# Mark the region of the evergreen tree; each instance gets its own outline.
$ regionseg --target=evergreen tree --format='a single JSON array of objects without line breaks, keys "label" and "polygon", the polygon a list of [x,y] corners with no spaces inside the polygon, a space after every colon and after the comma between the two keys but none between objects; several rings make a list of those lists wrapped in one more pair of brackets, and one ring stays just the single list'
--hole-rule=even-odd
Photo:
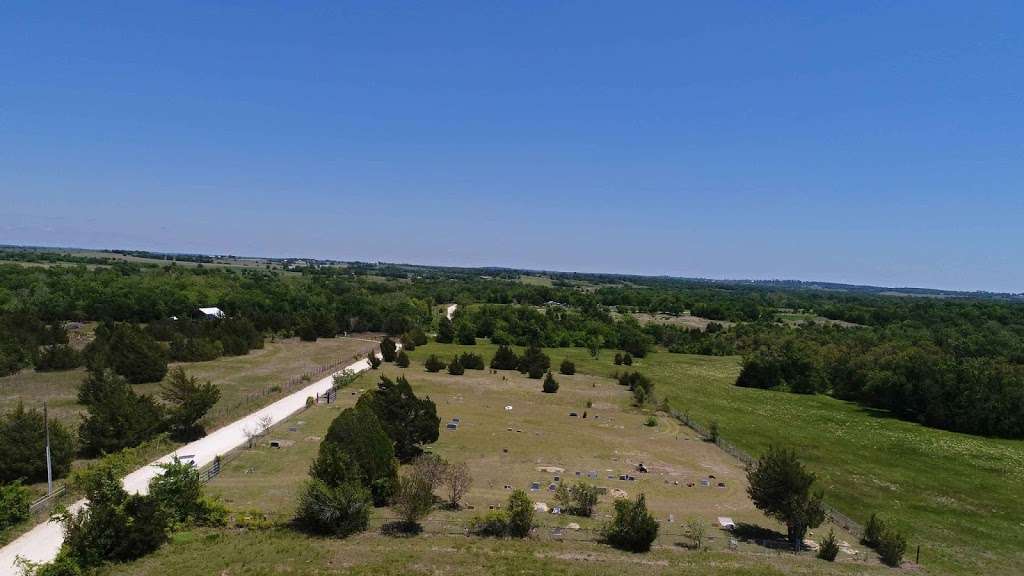
[{"label": "evergreen tree", "polygon": [[550,370],[546,375],[543,382],[542,389],[544,393],[555,393],[558,391],[559,385],[557,381],[554,378]]},{"label": "evergreen tree", "polygon": [[440,317],[438,324],[438,330],[435,339],[437,343],[453,343],[455,336],[454,328],[451,321],[446,317]]},{"label": "evergreen tree", "polygon": [[428,372],[436,373],[445,368],[446,364],[437,356],[435,354],[431,354],[427,359],[424,364],[425,368]]},{"label": "evergreen tree", "polygon": [[380,343],[381,357],[384,362],[392,362],[395,360],[397,353],[397,343],[389,337],[385,336]]},{"label": "evergreen tree", "polygon": [[150,396],[136,394],[124,379],[118,378],[108,378],[105,382],[104,394],[100,397],[92,399],[87,412],[79,427],[79,438],[83,454],[90,456],[114,452],[123,448],[135,446],[151,438],[161,431],[164,423],[162,409]]},{"label": "evergreen tree", "polygon": [[[20,479],[26,482],[39,482],[46,480],[46,461],[45,457],[46,435],[45,419],[42,413],[36,409],[26,410],[20,401],[11,411],[0,416],[0,484],[13,482]],[[50,420],[49,426],[53,475],[57,478],[65,476],[69,471],[74,455],[73,437],[59,421]]]},{"label": "evergreen tree", "polygon": [[455,356],[452,360],[448,365],[448,373],[451,375],[464,375],[464,368],[458,356]]},{"label": "evergreen tree", "polygon": [[378,506],[386,505],[390,498],[397,475],[398,464],[395,459],[394,445],[374,411],[367,406],[358,404],[354,407],[343,410],[332,422],[320,447],[320,453],[313,469],[315,477],[332,485],[339,485],[350,478],[344,460],[338,453],[345,452],[359,469],[361,484],[370,490],[374,504]]},{"label": "evergreen tree", "polygon": [[200,383],[198,378],[188,376],[182,367],[171,370],[168,380],[161,387],[161,397],[169,406],[167,413],[168,430],[175,440],[186,442],[205,436],[205,429],[198,423],[218,401],[221,395],[220,389],[210,382]]},{"label": "evergreen tree", "polygon": [[364,407],[374,412],[377,416],[388,435],[395,443],[395,455],[401,462],[409,461],[421,452],[420,445],[432,443],[438,439],[440,421],[436,413],[436,405],[428,398],[419,399],[413,392],[409,383],[403,375],[394,380],[382,375],[377,388],[364,394],[357,402],[357,407]]},{"label": "evergreen tree", "polygon": [[574,375],[576,371],[576,368],[574,363],[567,359],[562,361],[560,368],[560,373],[564,375]]},{"label": "evergreen tree", "polygon": [[757,508],[763,511],[766,515],[786,524],[789,538],[794,550],[798,550],[808,529],[817,528],[824,520],[825,514],[822,502],[822,493],[810,491],[816,478],[814,474],[806,470],[793,451],[771,446],[766,454],[759,459],[756,465],[748,470],[748,494]]},{"label": "evergreen tree", "polygon": [[497,370],[514,370],[518,368],[519,364],[519,359],[510,346],[506,345],[499,345],[490,363],[490,368]]},{"label": "evergreen tree", "polygon": [[406,368],[410,366],[410,359],[404,348],[397,353],[395,361],[396,366],[402,368]]}]

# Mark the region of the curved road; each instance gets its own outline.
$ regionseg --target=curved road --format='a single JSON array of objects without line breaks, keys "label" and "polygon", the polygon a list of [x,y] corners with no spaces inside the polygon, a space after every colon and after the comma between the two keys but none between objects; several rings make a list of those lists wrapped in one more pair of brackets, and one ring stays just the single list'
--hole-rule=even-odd
[{"label": "curved road", "polygon": [[[158,475],[161,469],[156,465],[169,462],[176,456],[184,460],[191,459],[198,468],[212,462],[216,456],[224,454],[248,441],[247,432],[260,430],[261,420],[268,416],[273,425],[302,409],[308,397],[324,393],[332,387],[336,372],[245,417],[215,431],[203,438],[188,444],[133,472],[123,478],[123,484],[128,493],[147,493],[150,480]],[[17,576],[21,573],[15,568],[15,561],[19,556],[34,562],[47,562],[55,559],[63,540],[63,532],[60,524],[51,520],[37,526],[0,549],[0,576]],[[362,359],[342,369],[360,372],[370,369],[368,360]],[[88,503],[83,499],[72,504],[69,509],[76,511]],[[454,311],[454,304],[449,310],[449,317]]]}]

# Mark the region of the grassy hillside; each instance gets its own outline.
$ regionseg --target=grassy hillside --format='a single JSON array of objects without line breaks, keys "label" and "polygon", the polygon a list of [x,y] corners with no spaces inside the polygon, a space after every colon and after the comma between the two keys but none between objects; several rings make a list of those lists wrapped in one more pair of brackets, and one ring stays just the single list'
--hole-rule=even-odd
[{"label": "grassy hillside", "polygon": [[[805,462],[817,473],[829,501],[850,516],[863,522],[873,510],[884,514],[908,534],[911,546],[922,545],[921,562],[930,572],[958,574],[1013,573],[1024,561],[1024,523],[1024,441],[984,438],[923,427],[825,396],[808,396],[734,387],[740,359],[670,354],[662,351],[636,361],[633,367],[655,378],[658,396],[669,399],[673,407],[706,424],[715,419],[724,438],[757,455],[773,442],[797,448]],[[574,360],[582,372],[607,375],[623,368],[612,364],[612,354],[604,350],[596,361],[583,349],[557,349],[548,351],[555,366],[564,356]],[[414,351],[414,359],[434,352],[446,358],[462,346],[430,344]],[[489,359],[494,346],[478,345]]]}]

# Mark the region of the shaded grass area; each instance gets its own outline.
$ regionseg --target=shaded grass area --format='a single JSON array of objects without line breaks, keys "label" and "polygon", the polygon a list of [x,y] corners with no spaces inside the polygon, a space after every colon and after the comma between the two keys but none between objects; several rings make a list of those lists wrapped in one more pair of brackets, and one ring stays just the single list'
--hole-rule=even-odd
[{"label": "shaded grass area", "polygon": [[[643,371],[655,379],[657,395],[705,425],[717,420],[722,436],[755,456],[774,443],[797,448],[804,462],[817,474],[831,504],[862,523],[876,510],[908,534],[911,558],[914,546],[922,545],[921,562],[932,573],[971,574],[990,573],[1013,574],[1024,561],[1024,441],[986,438],[925,427],[826,396],[809,396],[734,387],[739,370],[739,357],[709,357],[658,352],[637,360],[632,368]],[[584,349],[548,350],[555,367],[563,357],[573,359],[581,372],[606,375],[625,369],[612,364],[609,350],[593,360]],[[475,348],[489,360],[495,346],[484,343],[475,347],[431,344],[412,352],[416,359],[435,352],[446,359],[457,351]]]}]

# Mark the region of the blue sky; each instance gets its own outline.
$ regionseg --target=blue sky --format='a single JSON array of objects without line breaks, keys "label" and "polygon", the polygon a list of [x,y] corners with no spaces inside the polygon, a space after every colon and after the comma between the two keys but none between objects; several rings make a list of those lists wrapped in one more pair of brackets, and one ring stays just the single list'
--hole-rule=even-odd
[{"label": "blue sky", "polygon": [[4,3],[0,20],[0,243],[120,248],[737,278],[791,278],[891,285],[1024,292],[1024,39],[1020,32],[1024,6],[1013,2],[713,2],[477,2]]}]

